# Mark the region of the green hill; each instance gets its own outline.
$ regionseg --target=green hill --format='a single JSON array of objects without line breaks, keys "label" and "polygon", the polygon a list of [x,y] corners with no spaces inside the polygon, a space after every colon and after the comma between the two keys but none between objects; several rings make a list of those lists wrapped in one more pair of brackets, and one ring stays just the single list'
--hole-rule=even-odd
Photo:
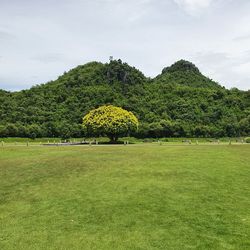
[{"label": "green hill", "polygon": [[145,77],[143,73],[120,60],[114,60],[109,63],[91,62],[77,67],[64,74],[54,81],[17,92],[9,92],[0,90],[0,136],[21,136],[38,137],[43,136],[56,137],[83,136],[81,125],[82,117],[90,110],[104,104],[111,104],[123,107],[135,113],[141,123],[140,128],[136,136],[141,137],[186,136],[211,136],[215,137],[228,136],[244,136],[250,134],[250,91],[241,91],[237,89],[228,90],[203,75],[195,65],[182,59],[171,66],[163,69],[162,73],[153,79]]},{"label": "green hill", "polygon": [[173,83],[192,87],[201,88],[215,88],[219,89],[222,88],[219,84],[201,74],[201,73],[197,67],[192,63],[184,60],[180,60],[169,67],[167,67],[162,70],[162,74],[156,77],[157,81],[162,82]]}]

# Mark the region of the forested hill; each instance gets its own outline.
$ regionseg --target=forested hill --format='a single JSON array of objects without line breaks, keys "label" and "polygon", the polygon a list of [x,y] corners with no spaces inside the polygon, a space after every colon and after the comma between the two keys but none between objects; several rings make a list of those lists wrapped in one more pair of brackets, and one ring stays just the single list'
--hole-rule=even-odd
[{"label": "forested hill", "polygon": [[109,63],[92,62],[77,67],[62,75],[56,80],[18,92],[9,92],[0,90],[0,137],[8,136],[49,137],[78,137],[83,136],[81,125],[82,117],[90,110],[104,104],[113,104],[134,112],[140,122],[140,128],[136,136],[145,137],[180,136],[210,136],[214,137],[231,136],[244,136],[250,134],[250,91],[241,91],[237,89],[228,90],[203,75],[195,65],[182,59],[171,66],[163,69],[162,73],[153,79],[145,77],[143,73],[120,60],[113,60]]}]

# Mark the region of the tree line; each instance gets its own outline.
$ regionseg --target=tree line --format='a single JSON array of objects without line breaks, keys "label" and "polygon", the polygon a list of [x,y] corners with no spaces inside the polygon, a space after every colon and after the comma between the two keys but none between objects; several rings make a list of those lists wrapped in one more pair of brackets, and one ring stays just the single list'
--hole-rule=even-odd
[{"label": "tree line", "polygon": [[179,61],[171,66],[163,69],[162,73],[153,79],[146,77],[137,69],[119,60],[113,60],[109,63],[92,62],[77,67],[65,73],[56,80],[48,83],[35,86],[29,89],[16,92],[11,92],[0,90],[0,137],[27,137],[31,138],[42,137],[58,137],[65,138],[86,136],[82,127],[82,118],[91,110],[103,105],[111,104],[133,112],[139,120],[139,130],[132,135],[140,138],[153,137],[226,137],[246,136],[250,134],[250,91],[242,91],[235,88],[229,90],[203,75],[194,64],[183,60]]}]

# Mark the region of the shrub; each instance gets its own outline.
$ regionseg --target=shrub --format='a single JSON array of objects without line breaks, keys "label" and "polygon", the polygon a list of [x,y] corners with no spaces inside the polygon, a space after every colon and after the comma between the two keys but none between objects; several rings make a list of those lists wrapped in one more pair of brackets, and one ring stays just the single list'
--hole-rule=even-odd
[{"label": "shrub", "polygon": [[250,137],[246,137],[248,138],[245,138],[245,142],[248,143],[250,143]]}]

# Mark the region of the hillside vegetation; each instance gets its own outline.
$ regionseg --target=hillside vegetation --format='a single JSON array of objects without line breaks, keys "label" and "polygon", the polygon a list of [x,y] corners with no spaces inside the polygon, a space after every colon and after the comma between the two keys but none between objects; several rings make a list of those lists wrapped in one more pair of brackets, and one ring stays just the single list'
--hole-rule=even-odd
[{"label": "hillside vegetation", "polygon": [[145,77],[143,73],[120,60],[114,60],[109,63],[91,62],[77,67],[64,74],[54,81],[17,92],[11,92],[0,90],[0,137],[10,137],[14,136],[27,137],[79,137],[84,136],[81,124],[83,116],[90,110],[105,104],[112,104],[133,112],[138,118],[140,122],[139,131],[134,135],[138,137],[172,137],[195,136],[202,137],[245,136],[250,134],[250,91],[242,91],[235,88],[228,90],[212,80],[204,76],[194,64],[183,60],[177,62],[171,66],[163,69],[162,73],[153,79]]}]

